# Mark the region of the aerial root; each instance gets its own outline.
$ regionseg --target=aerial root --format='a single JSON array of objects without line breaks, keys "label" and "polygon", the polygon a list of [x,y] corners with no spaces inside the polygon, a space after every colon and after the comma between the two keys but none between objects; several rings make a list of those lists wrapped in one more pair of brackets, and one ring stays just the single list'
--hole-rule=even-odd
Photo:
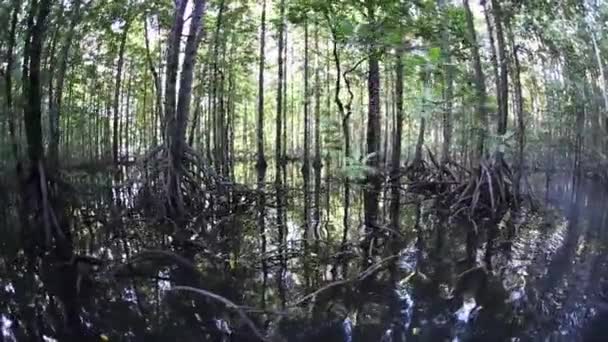
[{"label": "aerial root", "polygon": [[424,198],[434,198],[443,206],[449,208],[449,217],[454,218],[463,218],[474,219],[487,218],[494,219],[502,216],[505,211],[513,207],[519,202],[514,193],[514,180],[512,171],[502,158],[483,159],[475,170],[469,170],[453,161],[440,164],[429,149],[429,164],[423,160],[414,160],[405,170],[404,175],[407,180],[404,189],[406,193],[420,195]]}]

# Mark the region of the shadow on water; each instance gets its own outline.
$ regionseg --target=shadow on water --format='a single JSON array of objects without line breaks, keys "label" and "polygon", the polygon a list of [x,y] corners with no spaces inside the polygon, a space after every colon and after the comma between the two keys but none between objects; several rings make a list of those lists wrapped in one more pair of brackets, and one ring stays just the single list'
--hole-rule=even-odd
[{"label": "shadow on water", "polygon": [[[176,275],[196,278],[201,287],[240,305],[256,326],[265,331],[273,341],[401,342],[408,341],[558,341],[601,340],[608,332],[608,273],[605,192],[592,181],[581,182],[575,191],[569,182],[554,181],[548,192],[552,207],[535,213],[523,208],[520,212],[507,212],[497,223],[481,222],[477,228],[482,236],[472,246],[469,240],[471,222],[454,222],[431,200],[412,200],[401,207],[399,254],[391,255],[391,249],[383,245],[369,268],[363,270],[359,245],[362,235],[362,187],[351,184],[349,218],[343,219],[343,185],[334,181],[315,188],[322,192],[311,209],[305,208],[303,188],[295,166],[289,166],[280,183],[266,183],[262,202],[241,197],[213,199],[236,202],[231,212],[197,213],[188,228],[193,231],[186,242],[168,224],[148,219],[156,214],[141,206],[147,196],[137,180],[144,176],[124,169],[124,179],[115,179],[111,173],[71,173],[70,180],[79,196],[72,201],[77,254],[94,258],[103,264],[86,272],[73,265],[37,265],[37,274],[26,273],[24,254],[18,250],[20,232],[13,228],[17,219],[14,207],[16,196],[9,191],[0,191],[0,228],[4,237],[0,245],[0,321],[3,341],[33,341],[28,329],[35,327],[43,341],[63,340],[64,318],[60,292],[70,289],[81,308],[78,314],[84,327],[111,341],[258,341],[234,310],[214,301],[172,292],[173,287],[181,284]],[[177,265],[163,257],[163,251],[183,252],[187,248],[194,250],[197,275],[177,271]],[[238,166],[235,173],[243,175],[239,181],[261,187],[248,166]],[[313,223],[304,213],[315,212]],[[494,231],[490,240],[484,233]],[[26,316],[29,307],[35,315]],[[350,229],[344,234],[345,223]]]}]

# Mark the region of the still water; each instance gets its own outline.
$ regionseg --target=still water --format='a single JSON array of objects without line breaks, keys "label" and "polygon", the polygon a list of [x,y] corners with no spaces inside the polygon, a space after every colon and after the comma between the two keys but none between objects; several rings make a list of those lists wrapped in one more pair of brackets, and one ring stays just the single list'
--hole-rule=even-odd
[{"label": "still water", "polygon": [[[0,243],[0,313],[3,341],[69,341],[61,296],[68,288],[78,308],[78,317],[90,341],[258,341],[257,334],[267,335],[271,341],[561,341],[608,340],[608,273],[605,193],[592,181],[583,181],[574,189],[568,179],[535,190],[536,198],[549,200],[542,209],[507,212],[496,222],[481,222],[475,225],[481,235],[474,247],[475,263],[467,259],[467,235],[472,223],[454,221],[431,200],[412,197],[401,207],[399,241],[395,247],[381,246],[367,263],[362,260],[362,184],[351,184],[349,215],[345,220],[343,184],[325,173],[319,185],[304,186],[297,167],[289,167],[278,187],[271,173],[266,179],[264,205],[260,207],[255,174],[248,166],[235,171],[245,190],[205,200],[213,203],[214,212],[193,213],[185,236],[148,206],[153,195],[141,189],[142,173],[126,170],[121,180],[104,173],[72,172],[68,177],[75,196],[67,200],[73,213],[72,231],[77,254],[101,259],[102,265],[75,277],[76,287],[67,283],[65,274],[47,270],[43,262],[29,269],[22,250],[14,205],[16,196],[9,191],[1,197],[0,226],[4,238]],[[213,292],[237,306],[192,293],[174,291],[178,285],[189,285]],[[195,269],[178,264],[167,252],[188,256]],[[388,191],[384,191],[380,211],[388,223]],[[491,228],[498,232],[489,248],[486,232]]]}]

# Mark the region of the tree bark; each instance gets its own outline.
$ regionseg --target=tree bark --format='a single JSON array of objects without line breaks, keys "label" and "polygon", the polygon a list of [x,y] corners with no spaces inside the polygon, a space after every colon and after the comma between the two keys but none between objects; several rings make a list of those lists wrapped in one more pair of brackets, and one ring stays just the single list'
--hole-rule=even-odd
[{"label": "tree bark", "polygon": [[469,0],[463,0],[465,11],[467,27],[467,36],[471,49],[473,59],[475,91],[476,99],[476,119],[475,126],[477,134],[475,148],[473,155],[473,164],[476,168],[484,156],[484,146],[487,133],[487,109],[486,104],[487,100],[487,96],[485,84],[485,77],[483,73],[482,65],[474,22],[473,15],[469,4]]},{"label": "tree bark", "polygon": [[146,58],[148,65],[148,67],[152,75],[154,83],[155,95],[156,102],[155,109],[154,131],[153,138],[154,145],[158,144],[156,132],[158,128],[156,127],[156,123],[159,118],[161,118],[163,110],[162,109],[162,94],[161,83],[160,78],[156,69],[151,55],[150,48],[148,33],[148,28],[147,19],[148,18],[144,17],[144,37],[146,52]]},{"label": "tree bark", "polygon": [[260,40],[260,56],[258,78],[258,97],[257,120],[257,129],[256,127],[257,135],[257,166],[258,171],[267,169],[267,164],[264,153],[264,80],[265,58],[265,46],[266,24],[266,0],[263,0],[262,8]]},{"label": "tree bark", "polygon": [[442,21],[441,30],[441,51],[444,75],[443,96],[444,103],[443,110],[443,133],[442,156],[442,163],[446,163],[451,159],[450,154],[452,139],[453,124],[452,120],[453,92],[453,68],[451,64],[450,37],[448,17],[446,10],[445,0],[437,0],[438,7],[441,12]]},{"label": "tree bark", "polygon": [[120,117],[119,119],[120,105],[120,94],[123,68],[124,64],[124,57],[127,37],[131,21],[130,14],[127,14],[120,40],[120,44],[118,58],[114,92],[113,117],[113,138],[112,143],[113,159],[115,167],[118,167],[119,157],[119,125]]},{"label": "tree bark", "polygon": [[525,132],[524,105],[524,101],[521,82],[521,70],[518,52],[518,48],[515,42],[514,36],[511,30],[508,30],[509,36],[509,41],[513,58],[512,64],[513,70],[512,74],[513,78],[515,107],[517,118],[517,142],[518,148],[517,163],[517,167],[514,184],[514,193],[516,198],[518,198],[520,193],[521,180],[523,175],[524,165]]},{"label": "tree bark", "polygon": [[[180,77],[179,90],[175,119],[169,119],[171,123],[168,127],[171,131],[169,137],[169,143],[170,153],[172,161],[168,191],[176,212],[179,218],[183,213],[183,199],[179,193],[181,185],[181,177],[185,147],[186,132],[190,108],[193,78],[197,52],[200,41],[203,34],[202,28],[206,2],[205,0],[195,0],[191,18],[189,33],[186,42]],[[183,27],[183,14],[179,19]],[[179,51],[179,41],[175,48]]]},{"label": "tree bark", "polygon": [[[375,235],[378,222],[378,213],[379,197],[381,185],[381,179],[379,175],[380,157],[380,132],[381,128],[380,117],[380,82],[379,51],[372,39],[369,43],[368,72],[367,88],[368,94],[368,114],[366,139],[367,143],[367,157],[366,164],[368,168],[366,179],[367,186],[364,191],[364,221],[366,238],[364,240],[364,247],[365,252],[364,265],[368,267],[371,261],[370,257],[375,246],[376,240]],[[375,7],[373,1],[367,1],[367,14],[370,26],[374,28],[375,22]]]},{"label": "tree bark", "polygon": [[[315,207],[314,216],[314,225],[315,239],[319,242],[320,236],[319,230],[320,228],[320,203],[321,181],[322,162],[321,159],[320,117],[321,109],[321,82],[320,77],[321,65],[319,55],[317,55],[316,61],[314,86],[315,106],[314,114],[315,126],[314,136],[315,154],[313,165],[315,176],[314,207]],[[315,28],[314,39],[315,51],[320,52],[319,45],[319,27],[317,23]]]},{"label": "tree bark", "polygon": [[285,161],[282,155],[282,132],[283,124],[282,120],[284,101],[283,96],[284,68],[284,43],[285,21],[285,0],[281,0],[279,6],[279,26],[278,33],[279,37],[278,48],[278,75],[277,98],[276,123],[276,131],[275,162],[276,172],[275,179],[277,207],[278,245],[278,251],[280,259],[280,266],[277,277],[277,284],[282,308],[284,309],[286,305],[285,275],[287,268],[287,262],[285,254],[285,249],[287,233],[285,223],[285,209],[286,205],[283,190],[283,179],[285,172],[283,166]]},{"label": "tree bark", "polygon": [[60,136],[59,126],[60,120],[62,99],[63,95],[64,82],[67,70],[70,51],[76,27],[80,20],[81,9],[80,0],[76,0],[72,5],[73,7],[69,27],[63,42],[60,52],[60,63],[57,76],[57,81],[54,93],[55,97],[49,96],[50,105],[49,118],[49,127],[50,131],[49,144],[49,162],[55,167],[59,166],[58,151]]},{"label": "tree bark", "polygon": [[[257,146],[257,163],[256,161],[258,197],[256,202],[257,212],[257,224],[259,228],[259,232],[261,248],[261,254],[266,256],[267,242],[265,223],[266,204],[265,189],[265,180],[267,165],[264,153],[264,81],[265,59],[266,14],[266,0],[263,0],[262,5],[261,25],[260,36],[260,55],[258,79],[258,96],[256,138]],[[266,294],[269,269],[266,258],[261,258],[262,269],[263,277],[261,299],[261,307],[266,309]]]},{"label": "tree bark", "polygon": [[12,83],[12,73],[14,57],[14,52],[16,36],[16,29],[18,21],[18,16],[21,9],[21,4],[20,0],[13,0],[13,8],[11,17],[11,21],[8,40],[6,63],[5,86],[5,91],[6,111],[8,118],[9,133],[12,155],[14,159],[15,163],[19,164],[19,154],[15,121],[16,121],[15,108],[13,108]]},{"label": "tree bark", "polygon": [[28,71],[23,76],[27,81],[28,85],[24,87],[25,99],[24,122],[28,145],[28,153],[31,165],[34,169],[38,168],[38,164],[43,161],[44,155],[41,121],[41,93],[40,72],[42,48],[44,37],[46,30],[46,20],[50,12],[51,3],[50,0],[41,0],[36,7],[32,3],[32,13],[37,6],[36,14],[30,13],[30,20],[28,27],[27,40],[25,44],[27,57],[28,66],[23,68]]},{"label": "tree bark", "polygon": [[278,85],[276,102],[277,100],[276,119],[275,157],[276,175],[278,181],[283,161],[282,155],[282,146],[283,142],[282,130],[283,126],[282,119],[284,102],[282,88],[284,80],[284,71],[283,67],[284,59],[284,31],[285,25],[284,21],[285,11],[285,0],[281,0],[279,6],[279,19],[278,26],[279,24],[278,33]]},{"label": "tree bark", "polygon": [[497,132],[500,137],[506,134],[508,121],[508,97],[509,93],[508,84],[508,57],[506,51],[506,44],[504,32],[504,25],[506,22],[502,12],[500,0],[491,0],[495,26],[496,30],[496,36],[498,51],[498,63],[500,71],[499,76],[499,89],[497,89],[497,95],[500,100],[498,124]]},{"label": "tree bark", "polygon": [[225,143],[223,138],[225,129],[224,120],[225,112],[224,114],[223,84],[224,76],[219,66],[220,52],[220,48],[223,43],[221,37],[221,33],[225,8],[225,0],[221,0],[219,4],[219,9],[215,29],[213,47],[212,87],[213,109],[213,117],[214,125],[213,129],[214,135],[214,154],[215,168],[218,174],[223,174],[225,164],[224,147]]},{"label": "tree bark", "polygon": [[175,0],[175,10],[173,24],[167,41],[165,87],[165,102],[164,106],[165,112],[165,143],[170,146],[169,136],[174,133],[176,106],[176,93],[177,77],[179,65],[179,57],[184,20],[184,16],[187,0]]},{"label": "tree bark", "polygon": [[400,181],[401,147],[403,123],[403,53],[401,48],[397,48],[395,68],[395,98],[396,102],[395,129],[393,139],[393,146],[391,160],[391,199],[390,208],[391,226],[394,231],[399,231],[400,211]]}]

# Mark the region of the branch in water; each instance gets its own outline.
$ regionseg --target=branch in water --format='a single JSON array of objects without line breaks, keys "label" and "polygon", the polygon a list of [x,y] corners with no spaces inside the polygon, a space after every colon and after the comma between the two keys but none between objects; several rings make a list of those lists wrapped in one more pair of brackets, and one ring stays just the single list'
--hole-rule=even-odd
[{"label": "branch in water", "polygon": [[228,307],[234,309],[250,328],[254,333],[256,337],[263,341],[269,341],[258,329],[253,322],[245,313],[241,308],[241,307],[228,299],[219,295],[202,289],[186,286],[176,286],[172,288],[171,287],[170,291],[182,291],[193,292],[198,294],[215,300],[220,302],[224,304]]}]

